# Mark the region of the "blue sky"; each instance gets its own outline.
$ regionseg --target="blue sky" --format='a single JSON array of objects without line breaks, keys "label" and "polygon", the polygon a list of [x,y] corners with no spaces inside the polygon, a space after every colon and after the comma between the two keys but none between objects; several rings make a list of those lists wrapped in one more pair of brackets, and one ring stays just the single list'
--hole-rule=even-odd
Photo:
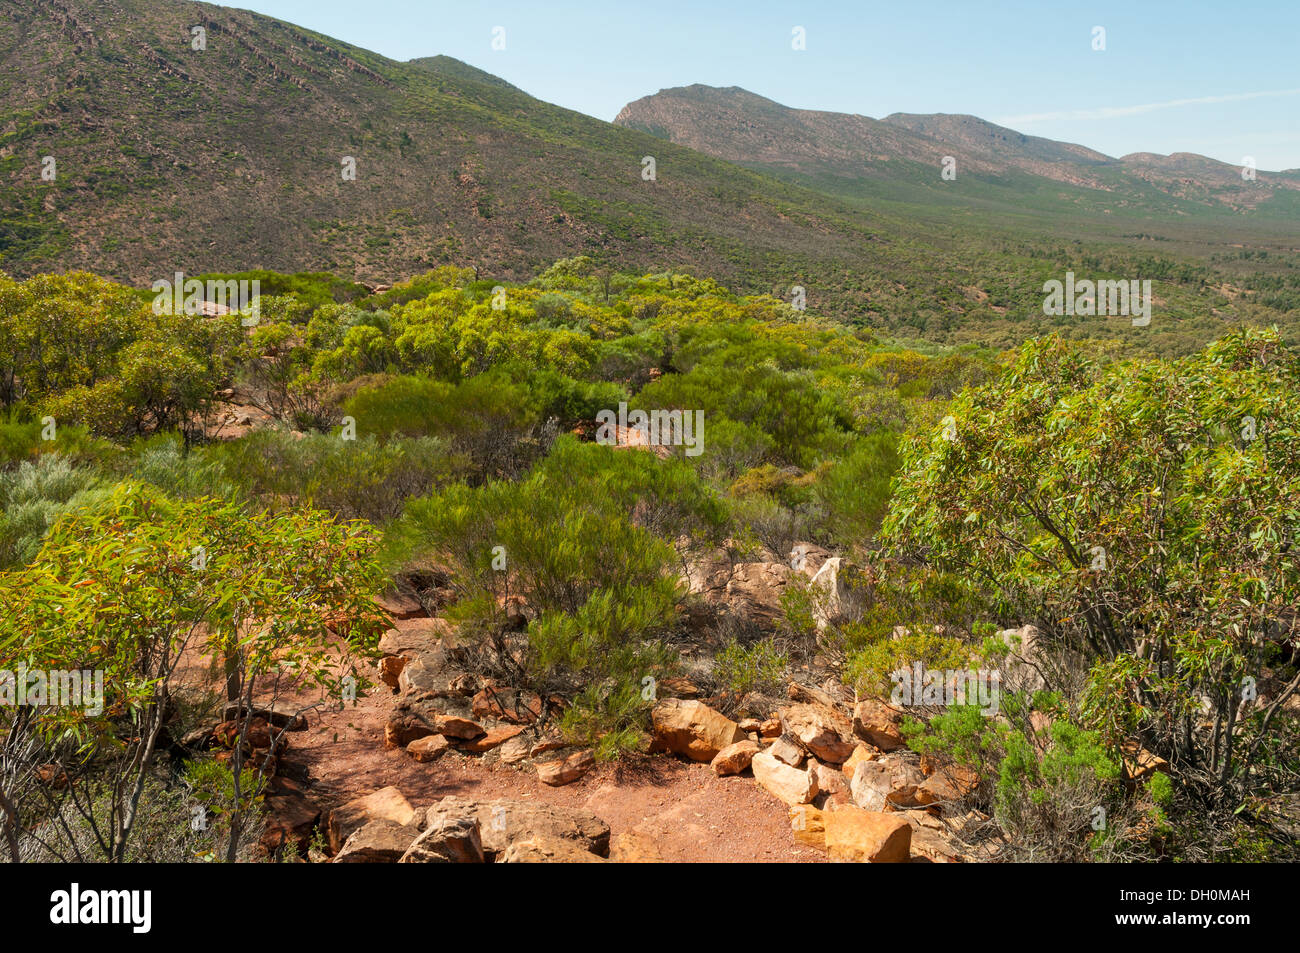
[{"label": "blue sky", "polygon": [[[916,0],[778,3],[656,0],[536,0],[532,2],[401,0],[234,0],[234,4],[299,24],[398,60],[445,53],[493,73],[542,99],[610,121],[626,102],[668,87],[698,83],[745,88],[791,106],[858,113],[878,118],[893,112],[971,113],[1033,135],[1076,142],[1115,156],[1137,151],[1202,153],[1235,164],[1252,155],[1260,169],[1300,168],[1300,0],[1255,0],[1251,2],[1003,2],[986,4]],[[806,50],[792,50],[792,29],[806,30]],[[493,28],[504,27],[505,50],[492,49]],[[1093,50],[1093,29],[1105,28],[1105,51]]]}]

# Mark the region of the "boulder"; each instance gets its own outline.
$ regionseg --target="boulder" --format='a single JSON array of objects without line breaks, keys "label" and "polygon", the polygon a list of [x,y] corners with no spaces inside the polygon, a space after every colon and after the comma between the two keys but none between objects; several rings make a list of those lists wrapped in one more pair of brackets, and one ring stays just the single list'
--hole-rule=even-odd
[{"label": "boulder", "polygon": [[575,841],[540,834],[512,842],[499,857],[498,862],[503,863],[595,863],[606,862],[604,858],[588,851]]},{"label": "boulder", "polygon": [[388,590],[374,601],[395,620],[406,620],[427,615],[421,603],[411,594],[396,590]]},{"label": "boulder", "polygon": [[840,800],[847,801],[851,794],[850,782],[838,768],[814,761],[810,763],[808,767],[815,777],[819,793]]},{"label": "boulder", "polygon": [[853,726],[849,719],[840,712],[826,706],[811,704],[795,704],[782,709],[780,715],[786,733],[791,736],[813,755],[823,762],[839,764],[847,760],[854,751]]},{"label": "boulder", "polygon": [[937,798],[925,787],[925,778],[918,767],[893,756],[887,756],[879,760],[858,763],[850,786],[854,803],[864,809],[872,811],[884,811],[887,805],[900,808],[924,806],[935,802]]},{"label": "boulder", "polygon": [[[263,719],[276,729],[284,731],[302,731],[308,729],[308,722],[305,714],[289,705],[274,705],[267,706],[254,705],[251,714],[254,719]],[[228,703],[223,710],[223,722],[242,718],[246,709],[238,703]]]},{"label": "boulder", "polygon": [[717,776],[737,775],[749,768],[753,757],[760,751],[760,746],[756,742],[749,740],[743,740],[727,746],[718,752],[711,762],[711,767]]},{"label": "boulder", "polygon": [[431,695],[436,697],[447,694],[450,690],[450,683],[453,676],[447,664],[445,653],[435,652],[412,653],[407,664],[402,668],[398,678],[398,691],[405,696],[416,696]]},{"label": "boulder", "polygon": [[400,676],[407,663],[407,659],[403,656],[394,655],[381,658],[378,664],[380,680],[391,688],[396,689],[400,688]]},{"label": "boulder", "polygon": [[396,787],[389,786],[351,801],[329,812],[328,832],[331,849],[337,853],[351,834],[369,822],[379,820],[391,821],[400,826],[410,825],[415,819],[416,813],[409,803]]},{"label": "boulder", "polygon": [[811,803],[818,793],[815,776],[810,772],[793,767],[779,760],[767,751],[761,751],[753,756],[751,764],[755,779],[769,792],[788,805]]},{"label": "boulder", "polygon": [[864,761],[856,766],[850,785],[853,802],[861,809],[878,812],[885,810],[886,800],[891,790],[890,770],[882,762]]},{"label": "boulder", "polygon": [[723,599],[729,611],[746,616],[758,622],[775,622],[784,616],[781,598],[794,573],[788,564],[775,562],[751,562],[736,565],[725,587]]},{"label": "boulder", "polygon": [[541,782],[550,786],[560,786],[575,782],[585,775],[595,764],[594,753],[589,748],[558,758],[537,764],[538,777]]},{"label": "boulder", "polygon": [[406,751],[418,762],[425,763],[434,761],[440,758],[450,749],[451,745],[445,736],[439,734],[423,736],[411,742],[406,747]]},{"label": "boulder", "polygon": [[924,781],[920,787],[931,803],[957,800],[967,796],[979,786],[979,776],[972,770],[953,763],[936,769]]},{"label": "boulder", "polygon": [[350,834],[333,859],[333,863],[396,863],[401,859],[419,833],[414,824],[399,824],[393,821],[380,819],[367,822]]},{"label": "boulder", "polygon": [[432,724],[433,730],[452,739],[470,740],[486,734],[482,725],[474,721],[453,714],[435,713],[432,718]]},{"label": "boulder", "polygon": [[530,749],[530,757],[536,757],[545,753],[563,749],[569,745],[559,734],[550,734],[536,740],[532,745]]},{"label": "boulder", "polygon": [[843,807],[822,814],[826,849],[832,860],[848,862],[905,862],[909,859],[912,828],[907,819],[899,815],[874,812],[852,807]]},{"label": "boulder", "polygon": [[851,779],[858,763],[873,760],[875,756],[874,752],[870,749],[860,744],[855,747],[853,754],[844,763],[841,767],[842,772],[847,779]]},{"label": "boulder", "polygon": [[282,750],[288,746],[288,740],[283,735],[283,729],[274,729],[266,719],[261,717],[255,717],[245,723],[242,719],[228,720],[217,725],[213,730],[213,736],[219,745],[228,749],[234,749],[242,733],[246,750],[255,749],[269,749],[274,742],[277,748]]},{"label": "boulder", "polygon": [[528,737],[522,736],[516,736],[500,744],[499,755],[502,762],[508,764],[515,764],[526,760],[530,755],[532,743]]},{"label": "boulder", "polygon": [[1001,688],[1006,690],[1034,692],[1044,690],[1046,684],[1037,666],[1040,661],[1039,630],[1034,625],[1026,625],[1019,628],[998,631],[997,636],[1012,650],[1000,665],[1001,675]]},{"label": "boulder", "polygon": [[696,761],[709,762],[725,747],[745,739],[745,735],[734,721],[698,701],[671,698],[662,700],[653,708],[652,717],[655,743],[658,748],[682,755]]},{"label": "boulder", "polygon": [[426,815],[423,831],[414,840],[400,859],[400,863],[481,863],[485,861],[477,812],[470,805],[448,805],[446,810],[431,809]]},{"label": "boulder", "polygon": [[434,729],[417,715],[408,711],[395,711],[385,726],[385,748],[405,748],[415,741],[435,734]]},{"label": "boulder", "polygon": [[506,799],[498,800],[474,803],[479,822],[484,850],[490,859],[501,853],[514,841],[528,839],[537,835],[573,841],[585,850],[606,857],[610,848],[610,828],[591,812],[545,803],[535,803]]},{"label": "boulder", "polygon": [[803,844],[820,849],[825,849],[825,844],[823,812],[810,804],[801,804],[790,807],[789,814],[792,830],[795,840]]},{"label": "boulder", "polygon": [[855,735],[883,751],[891,751],[906,746],[898,727],[902,715],[883,703],[872,700],[864,700],[855,705],[852,726]]},{"label": "boulder", "polygon": [[789,736],[782,735],[766,749],[768,753],[782,762],[793,767],[802,767],[806,756],[803,748]]},{"label": "boulder", "polygon": [[482,735],[469,740],[458,740],[455,747],[469,754],[482,754],[499,746],[521,734],[524,730],[522,726],[512,725],[501,725],[490,728]]},{"label": "boulder", "polygon": [[266,816],[260,844],[267,853],[274,855],[285,847],[292,846],[301,854],[306,854],[312,835],[321,816],[320,808],[303,795],[295,792],[288,792],[283,794],[268,794],[263,800]]},{"label": "boulder", "polygon": [[842,576],[842,557],[832,557],[825,560],[811,578],[809,587],[820,590],[815,607],[815,622],[820,632],[825,626],[843,615],[846,591]]}]

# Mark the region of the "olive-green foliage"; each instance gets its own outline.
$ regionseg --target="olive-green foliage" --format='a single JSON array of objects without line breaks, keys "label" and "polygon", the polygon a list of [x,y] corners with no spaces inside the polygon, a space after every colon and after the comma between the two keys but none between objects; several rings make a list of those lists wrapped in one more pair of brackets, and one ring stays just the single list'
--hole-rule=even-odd
[{"label": "olive-green foliage", "polygon": [[202,320],[186,314],[154,314],[134,291],[81,272],[63,276],[41,275],[19,284],[0,274],[0,406],[7,407],[22,398],[62,425],[81,424],[98,434],[122,437],[174,427],[188,427],[211,408],[217,387],[226,379],[240,331],[237,317]]},{"label": "olive-green foliage", "polygon": [[[1122,851],[1128,818],[1118,759],[1098,732],[1086,730],[1070,719],[1055,697],[1044,695],[1032,701],[1003,694],[997,717],[991,717],[976,705],[956,705],[923,724],[914,718],[904,719],[903,732],[913,750],[965,767],[987,781],[969,795],[978,806],[989,809],[1007,838],[1002,859],[1046,861],[1112,860]],[[1057,716],[1046,730],[1036,730],[1029,721],[1030,704]]]},{"label": "olive-green foliage", "polygon": [[348,519],[358,518],[382,525],[400,514],[406,500],[426,493],[435,487],[462,476],[466,471],[466,461],[449,452],[444,442],[432,437],[382,440],[372,434],[359,434],[355,440],[343,440],[341,433],[295,436],[282,431],[258,431],[239,441],[210,448],[203,456],[218,466],[227,483],[236,486],[241,496],[280,506],[311,505]]},{"label": "olive-green foliage", "polygon": [[788,655],[780,650],[769,636],[746,645],[737,640],[732,640],[716,655],[714,675],[715,679],[729,690],[740,695],[755,691],[775,693],[780,689],[789,663]]},{"label": "olive-green foliage", "polygon": [[92,469],[76,466],[55,452],[38,456],[35,461],[23,461],[14,471],[0,471],[0,570],[29,562],[39,549],[44,535],[63,513],[93,499],[101,483]]},{"label": "olive-green foliage", "polygon": [[467,630],[498,646],[497,664],[509,664],[500,598],[514,591],[524,596],[538,615],[529,626],[521,671],[510,673],[541,689],[579,692],[564,727],[592,743],[609,734],[616,748],[633,742],[647,709],[641,680],[668,672],[670,656],[662,641],[675,627],[679,561],[669,541],[683,534],[716,538],[725,529],[725,509],[682,461],[660,461],[650,454],[584,444],[565,436],[546,459],[519,482],[495,481],[479,487],[453,486],[429,498],[413,501],[389,537],[396,554],[408,557],[426,552],[452,564],[454,584],[463,590],[458,613]]},{"label": "olive-green foliage", "polygon": [[[1086,723],[1113,745],[1138,732],[1152,749],[1185,769],[1207,798],[1234,800],[1263,781],[1252,763],[1274,736],[1261,710],[1243,711],[1242,679],[1264,677],[1276,651],[1261,634],[1300,600],[1300,565],[1293,540],[1300,507],[1300,353],[1282,343],[1276,331],[1234,332],[1196,355],[1174,361],[1095,362],[1057,339],[1028,343],[999,379],[954,400],[951,433],[917,432],[908,439],[886,529],[887,538],[940,566],[968,575],[1022,619],[1035,622],[1051,642],[1073,644],[1093,663],[1082,707]],[[1198,699],[1208,699],[1213,717],[1204,722]]]}]

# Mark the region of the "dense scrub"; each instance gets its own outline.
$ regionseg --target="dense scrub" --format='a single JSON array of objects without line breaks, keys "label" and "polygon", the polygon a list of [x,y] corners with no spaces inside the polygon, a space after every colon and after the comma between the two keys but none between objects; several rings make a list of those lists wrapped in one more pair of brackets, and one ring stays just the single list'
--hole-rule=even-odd
[{"label": "dense scrub", "polygon": [[[623,275],[572,258],[525,285],[501,286],[449,266],[373,294],[326,276],[267,277],[259,320],[155,316],[145,295],[84,274],[0,283],[0,501],[0,669],[39,654],[49,667],[84,668],[109,660],[117,707],[83,718],[7,708],[2,808],[12,851],[32,821],[68,809],[34,773],[54,764],[93,794],[50,850],[123,859],[143,791],[191,783],[225,824],[221,852],[242,857],[258,787],[168,773],[139,728],[176,737],[210,700],[186,694],[175,660],[196,638],[224,661],[228,700],[250,699],[288,653],[325,704],[339,704],[342,674],[330,653],[364,657],[382,620],[370,598],[394,576],[433,571],[449,581],[449,608],[485,673],[566,703],[560,729],[608,757],[643,744],[649,703],[644,684],[681,673],[682,645],[707,645],[713,687],[734,697],[779,692],[795,666],[827,666],[861,695],[889,695],[890,673],[919,661],[934,669],[1001,664],[1007,650],[994,631],[1033,622],[1059,670],[1039,692],[1009,692],[998,720],[960,709],[925,711],[910,729],[915,747],[975,768],[988,782],[971,796],[1029,856],[1068,857],[1290,851],[1280,796],[1296,789],[1294,659],[1285,646],[1298,593],[1292,540],[1297,516],[1297,358],[1273,333],[1238,333],[1183,361],[1115,361],[1109,350],[1042,339],[1003,357],[983,348],[915,351],[762,296],[741,296],[693,275]],[[809,542],[845,555],[851,606],[825,626],[814,590],[792,584],[780,619],[765,627],[695,628],[682,575],[699,552],[784,563]],[[601,446],[597,418],[620,409],[703,414],[698,454],[680,441],[646,451]],[[1124,784],[1124,747],[1137,740],[1174,768],[1151,788]],[[1159,836],[1143,841],[1089,825],[1100,805],[1116,818],[1160,815]],[[225,429],[232,409],[256,411],[264,425],[232,438]],[[1241,703],[1242,678],[1254,678],[1266,703]],[[1225,833],[1206,842],[1211,817]]]}]

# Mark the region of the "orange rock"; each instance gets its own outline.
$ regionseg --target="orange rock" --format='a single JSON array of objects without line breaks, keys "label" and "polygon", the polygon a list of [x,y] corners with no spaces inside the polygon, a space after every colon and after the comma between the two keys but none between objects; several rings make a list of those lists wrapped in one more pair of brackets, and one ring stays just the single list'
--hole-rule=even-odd
[{"label": "orange rock", "polygon": [[476,722],[458,716],[447,714],[436,714],[433,719],[433,728],[436,732],[452,738],[464,739],[468,740],[485,734],[484,728]]},{"label": "orange rock", "polygon": [[447,738],[439,734],[434,734],[417,739],[409,743],[406,747],[406,751],[418,762],[425,763],[434,761],[441,757],[451,748]]},{"label": "orange rock", "polygon": [[398,688],[401,671],[407,663],[407,659],[402,656],[386,656],[380,660],[379,665],[380,679],[391,688]]},{"label": "orange rock", "polygon": [[875,754],[873,750],[860,744],[855,747],[853,754],[844,763],[840,768],[847,779],[852,779],[857,764],[861,762],[874,760]]},{"label": "orange rock", "polygon": [[912,828],[908,821],[897,814],[878,813],[851,807],[842,807],[834,811],[823,813],[824,836],[827,852],[832,860],[870,863],[905,862],[909,859]]},{"label": "orange rock", "polygon": [[731,744],[719,751],[712,761],[711,766],[717,776],[737,775],[749,768],[753,757],[761,749],[755,741],[745,740]]},{"label": "orange rock", "polygon": [[859,703],[854,709],[853,730],[858,737],[885,751],[891,751],[906,745],[898,727],[902,715],[883,703],[872,700],[867,700]]},{"label": "orange rock", "polygon": [[796,841],[820,849],[825,850],[825,829],[822,811],[810,804],[798,804],[790,807],[789,814],[793,834]]},{"label": "orange rock", "polygon": [[562,786],[578,780],[586,774],[595,764],[594,753],[588,748],[561,758],[537,764],[539,780],[550,786]]},{"label": "orange rock", "polygon": [[709,762],[724,748],[746,738],[735,722],[711,708],[697,701],[669,698],[659,702],[652,711],[655,744],[661,749],[684,755],[694,761]]},{"label": "orange rock", "polygon": [[470,740],[458,741],[456,746],[461,750],[470,754],[480,754],[488,751],[500,745],[523,732],[524,727],[516,725],[503,725],[488,729],[484,735]]}]

